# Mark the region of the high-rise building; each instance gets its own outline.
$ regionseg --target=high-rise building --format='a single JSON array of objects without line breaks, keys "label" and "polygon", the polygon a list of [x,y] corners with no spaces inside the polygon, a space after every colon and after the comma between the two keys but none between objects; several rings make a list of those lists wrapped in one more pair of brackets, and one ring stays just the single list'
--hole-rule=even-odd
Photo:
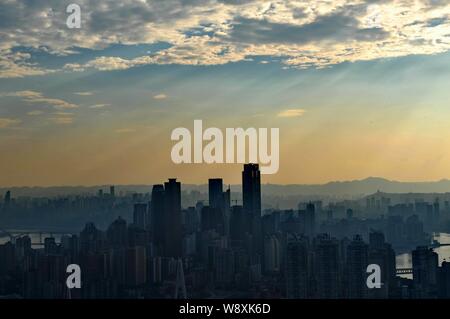
[{"label": "high-rise building", "polygon": [[289,233],[286,246],[286,297],[292,299],[304,299],[309,297],[309,282],[310,274],[308,265],[309,261],[308,257],[308,239],[305,237]]},{"label": "high-rise building", "polygon": [[439,269],[439,273],[438,288],[439,288],[438,293],[438,297],[442,299],[446,299],[450,298],[450,263],[445,261],[444,261]]},{"label": "high-rise building", "polygon": [[414,296],[417,298],[436,298],[437,294],[438,260],[438,254],[431,249],[425,246],[418,246],[412,253],[413,276],[413,280]]},{"label": "high-rise building", "polygon": [[153,243],[155,246],[158,255],[161,255],[164,244],[164,228],[165,200],[164,195],[165,193],[163,185],[159,184],[153,186],[152,190],[150,212],[151,210],[151,223],[150,221]]},{"label": "high-rise building", "polygon": [[395,252],[390,244],[385,242],[385,238],[382,232],[375,231],[370,233],[369,238],[369,264],[375,264],[380,266],[381,270],[381,288],[373,289],[369,289],[369,298],[374,299],[384,299],[389,297],[395,290],[396,278],[396,257]]},{"label": "high-rise building", "polygon": [[164,254],[168,257],[181,257],[182,251],[182,235],[181,200],[181,184],[174,179],[169,179],[169,181],[164,183],[164,199],[165,197],[164,206]]},{"label": "high-rise building", "polygon": [[128,238],[128,234],[127,223],[123,218],[119,216],[116,220],[111,223],[107,230],[107,237],[108,241],[111,246],[116,248],[125,247],[127,246]]},{"label": "high-rise building", "polygon": [[242,173],[242,182],[243,204],[243,209],[249,212],[253,215],[261,216],[261,185],[259,165],[257,164],[244,164],[244,169]]},{"label": "high-rise building", "polygon": [[339,240],[332,238],[327,234],[323,234],[316,237],[314,241],[314,269],[316,284],[316,297],[326,299],[337,299],[341,294],[341,268],[339,250]]},{"label": "high-rise building", "polygon": [[224,204],[223,187],[223,180],[219,178],[215,178],[213,179],[209,179],[208,183],[209,185],[209,206],[213,208],[216,208],[223,209]]},{"label": "high-rise building", "polygon": [[136,247],[131,247],[127,249],[126,254],[126,282],[128,286],[139,286],[145,284],[147,280],[147,272],[146,251],[145,247],[141,246],[134,246]]},{"label": "high-rise building", "polygon": [[281,246],[279,238],[274,234],[266,235],[264,239],[263,269],[265,273],[272,274],[280,272],[282,254],[281,250]]},{"label": "high-rise building", "polygon": [[258,258],[257,255],[261,256],[263,249],[263,242],[261,226],[261,183],[259,165],[257,164],[244,164],[244,169],[242,173],[243,208],[244,212],[250,214],[250,222],[252,246],[253,247],[252,256]]},{"label": "high-rise building", "polygon": [[147,221],[147,204],[139,203],[135,203],[134,206],[133,217],[133,221],[134,225],[142,229],[146,229]]},{"label": "high-rise building", "polygon": [[315,208],[314,204],[310,203],[308,203],[306,207],[304,223],[305,227],[305,231],[306,235],[312,237],[315,233],[315,227],[316,223],[315,218]]},{"label": "high-rise building", "polygon": [[115,186],[110,186],[110,195],[113,199],[115,196]]},{"label": "high-rise building", "polygon": [[346,271],[346,279],[347,283],[346,288],[347,296],[352,299],[356,299],[367,298],[368,291],[366,283],[366,279],[367,275],[366,272],[368,264],[368,245],[363,241],[361,236],[356,235],[352,241],[347,248]]}]

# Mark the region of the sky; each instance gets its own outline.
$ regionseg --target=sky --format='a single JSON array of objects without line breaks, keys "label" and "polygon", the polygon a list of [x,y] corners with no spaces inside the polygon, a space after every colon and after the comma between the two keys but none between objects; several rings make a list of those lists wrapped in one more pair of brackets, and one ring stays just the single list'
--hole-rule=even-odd
[{"label": "sky", "polygon": [[[340,180],[351,180],[374,176],[403,181],[430,181],[450,177],[450,2],[442,0],[268,1],[237,0],[91,1],[85,0],[9,0],[0,3],[0,186],[38,186],[160,183],[170,177],[176,177],[184,183],[205,183],[210,177],[223,177],[226,183],[240,183],[242,164],[173,164],[170,155],[173,144],[170,138],[173,129],[183,126],[193,131],[193,120],[202,119],[204,127],[280,128],[280,166],[277,174],[263,176],[262,183],[311,184]],[[81,7],[81,29],[68,29],[66,8],[72,2]]]}]

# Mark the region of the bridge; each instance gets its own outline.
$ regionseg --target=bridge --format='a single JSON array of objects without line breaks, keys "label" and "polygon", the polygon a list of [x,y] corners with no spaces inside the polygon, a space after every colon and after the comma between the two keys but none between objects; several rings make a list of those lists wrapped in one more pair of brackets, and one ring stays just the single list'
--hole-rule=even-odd
[{"label": "bridge", "polygon": [[438,241],[437,240],[433,240],[433,241],[429,246],[429,247],[435,249],[433,248],[437,248],[445,246],[450,246],[450,243],[441,243]]},{"label": "bridge", "polygon": [[398,275],[409,274],[413,274],[413,269],[411,268],[397,268],[396,270],[396,274]]}]

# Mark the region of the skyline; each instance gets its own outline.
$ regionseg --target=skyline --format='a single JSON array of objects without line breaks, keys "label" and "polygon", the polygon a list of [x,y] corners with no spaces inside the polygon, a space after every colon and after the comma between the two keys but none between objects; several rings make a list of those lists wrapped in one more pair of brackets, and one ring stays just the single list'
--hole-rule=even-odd
[{"label": "skyline", "polygon": [[201,184],[211,176],[220,176],[233,185],[240,180],[239,164],[217,165],[173,164],[170,158],[171,147],[170,132],[177,127],[191,128],[195,119],[203,120],[205,127],[280,128],[280,164],[278,174],[263,176],[263,183],[290,184],[321,184],[331,181],[354,180],[374,176],[403,181],[432,181],[450,177],[450,129],[447,125],[450,76],[450,5],[442,1],[342,1],[311,3],[305,1],[269,2],[243,1],[134,1],[98,3],[86,0],[80,1],[82,17],[81,30],[70,30],[65,27],[65,7],[69,2],[38,1],[33,7],[20,0],[0,4],[0,12],[4,13],[0,30],[0,147],[3,151],[0,166],[5,168],[0,176],[0,186],[35,186],[130,184],[148,184],[175,176],[184,183]]}]

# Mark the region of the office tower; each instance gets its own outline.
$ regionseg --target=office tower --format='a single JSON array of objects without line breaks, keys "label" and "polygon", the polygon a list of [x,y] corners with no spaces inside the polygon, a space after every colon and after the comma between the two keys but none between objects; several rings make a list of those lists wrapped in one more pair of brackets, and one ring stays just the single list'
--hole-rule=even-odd
[{"label": "office tower", "polygon": [[98,192],[98,197],[102,198],[103,196],[103,189],[99,189]]},{"label": "office tower", "polygon": [[126,284],[129,286],[139,286],[145,284],[147,280],[147,271],[146,264],[147,266],[146,257],[146,251],[145,247],[141,246],[136,246],[127,249],[126,254]]},{"label": "office tower", "polygon": [[184,224],[185,230],[187,234],[191,234],[197,232],[199,228],[200,223],[200,219],[195,207],[188,207],[188,209],[184,210]]},{"label": "office tower", "polygon": [[56,255],[58,251],[58,247],[55,241],[55,238],[52,237],[48,237],[44,239],[44,250],[46,255]]},{"label": "office tower", "polygon": [[119,216],[116,220],[111,223],[107,230],[107,238],[109,243],[111,247],[116,248],[126,247],[128,242],[128,236],[127,223],[123,218]]},{"label": "office tower", "polygon": [[165,188],[164,197],[165,198],[164,205],[164,243],[164,254],[168,257],[181,257],[182,251],[182,234],[181,211],[181,184],[174,179],[169,179],[169,181],[164,183],[164,190]]},{"label": "office tower", "polygon": [[213,178],[215,179],[209,179],[208,183],[209,187],[209,206],[213,208],[223,209],[224,207],[223,185],[223,183],[222,179],[218,178]]},{"label": "office tower", "polygon": [[250,232],[251,228],[251,215],[247,211],[243,210],[242,206],[233,206],[231,210],[230,223],[230,240],[238,244],[244,241],[246,234]]},{"label": "office tower", "polygon": [[228,188],[223,194],[224,206],[226,211],[229,211],[231,206],[231,193],[230,186],[228,186]]},{"label": "office tower", "polygon": [[243,204],[243,209],[249,212],[253,215],[260,216],[261,214],[261,186],[259,166],[258,164],[244,164],[244,169],[242,173],[242,182]]},{"label": "office tower", "polygon": [[418,246],[412,253],[413,277],[413,282],[414,296],[417,298],[436,298],[437,294],[438,258],[438,254],[431,249],[425,246]]},{"label": "office tower", "polygon": [[104,245],[104,233],[96,228],[95,223],[87,223],[84,228],[80,233],[80,250],[84,253],[95,253],[102,249]]},{"label": "office tower", "polygon": [[326,234],[323,234],[316,237],[314,241],[314,268],[316,284],[316,297],[326,299],[337,299],[341,294],[341,278],[340,274],[341,270],[339,250],[339,241]]},{"label": "office tower", "polygon": [[405,222],[404,229],[405,227],[405,234],[407,243],[411,245],[419,245],[425,240],[424,226],[417,215],[412,215],[407,218]]},{"label": "office tower", "polygon": [[369,264],[376,264],[380,266],[381,270],[381,288],[371,289],[369,291],[369,298],[375,299],[384,299],[389,297],[393,292],[395,288],[396,278],[396,257],[391,245],[385,242],[385,238],[383,233],[378,231],[374,231],[369,234]]},{"label": "office tower", "polygon": [[244,213],[247,212],[250,216],[250,231],[252,244],[251,245],[253,248],[251,252],[252,258],[257,258],[262,255],[263,246],[263,242],[261,226],[261,184],[259,166],[258,164],[244,164],[244,169],[242,173],[242,182],[243,204]]},{"label": "office tower", "polygon": [[445,261],[444,261],[439,269],[438,276],[438,298],[445,299],[443,298],[447,299],[450,298],[450,263]]},{"label": "office tower", "polygon": [[276,235],[272,234],[273,235],[266,235],[264,239],[264,245],[263,271],[268,274],[272,274],[280,272],[282,254],[281,249],[281,244],[279,239]]},{"label": "office tower", "polygon": [[146,229],[147,221],[147,204],[139,203],[135,204],[134,203],[133,217],[133,221],[134,225],[142,229]]},{"label": "office tower", "polygon": [[224,220],[222,210],[218,208],[208,206],[204,206],[201,210],[201,230],[203,231],[214,230],[220,234],[224,234]]},{"label": "office tower", "polygon": [[309,261],[308,250],[309,246],[307,238],[296,234],[289,234],[287,239],[286,250],[286,296],[290,299],[303,299],[309,297],[309,282],[310,274],[308,265]]},{"label": "office tower", "polygon": [[235,264],[234,253],[231,249],[219,247],[213,247],[214,252],[213,256],[214,260],[213,271],[214,269],[214,280],[216,285],[220,287],[224,287],[224,288],[228,287],[232,284],[234,280],[235,270]]},{"label": "office tower", "polygon": [[308,236],[312,237],[315,233],[315,208],[314,204],[310,203],[308,203],[306,207],[304,223],[305,227],[305,234]]},{"label": "office tower", "polygon": [[115,196],[115,186],[110,186],[110,195],[113,199]]},{"label": "office tower", "polygon": [[150,206],[151,214],[151,226],[152,236],[153,242],[157,251],[157,254],[161,256],[164,243],[164,229],[165,199],[164,195],[165,193],[163,185],[159,184],[153,186],[152,190],[151,199],[151,208]]},{"label": "office tower", "polygon": [[346,292],[348,297],[352,299],[357,299],[366,298],[368,291],[366,283],[368,260],[368,245],[364,243],[361,236],[356,235],[352,241],[347,248],[346,273]]}]

